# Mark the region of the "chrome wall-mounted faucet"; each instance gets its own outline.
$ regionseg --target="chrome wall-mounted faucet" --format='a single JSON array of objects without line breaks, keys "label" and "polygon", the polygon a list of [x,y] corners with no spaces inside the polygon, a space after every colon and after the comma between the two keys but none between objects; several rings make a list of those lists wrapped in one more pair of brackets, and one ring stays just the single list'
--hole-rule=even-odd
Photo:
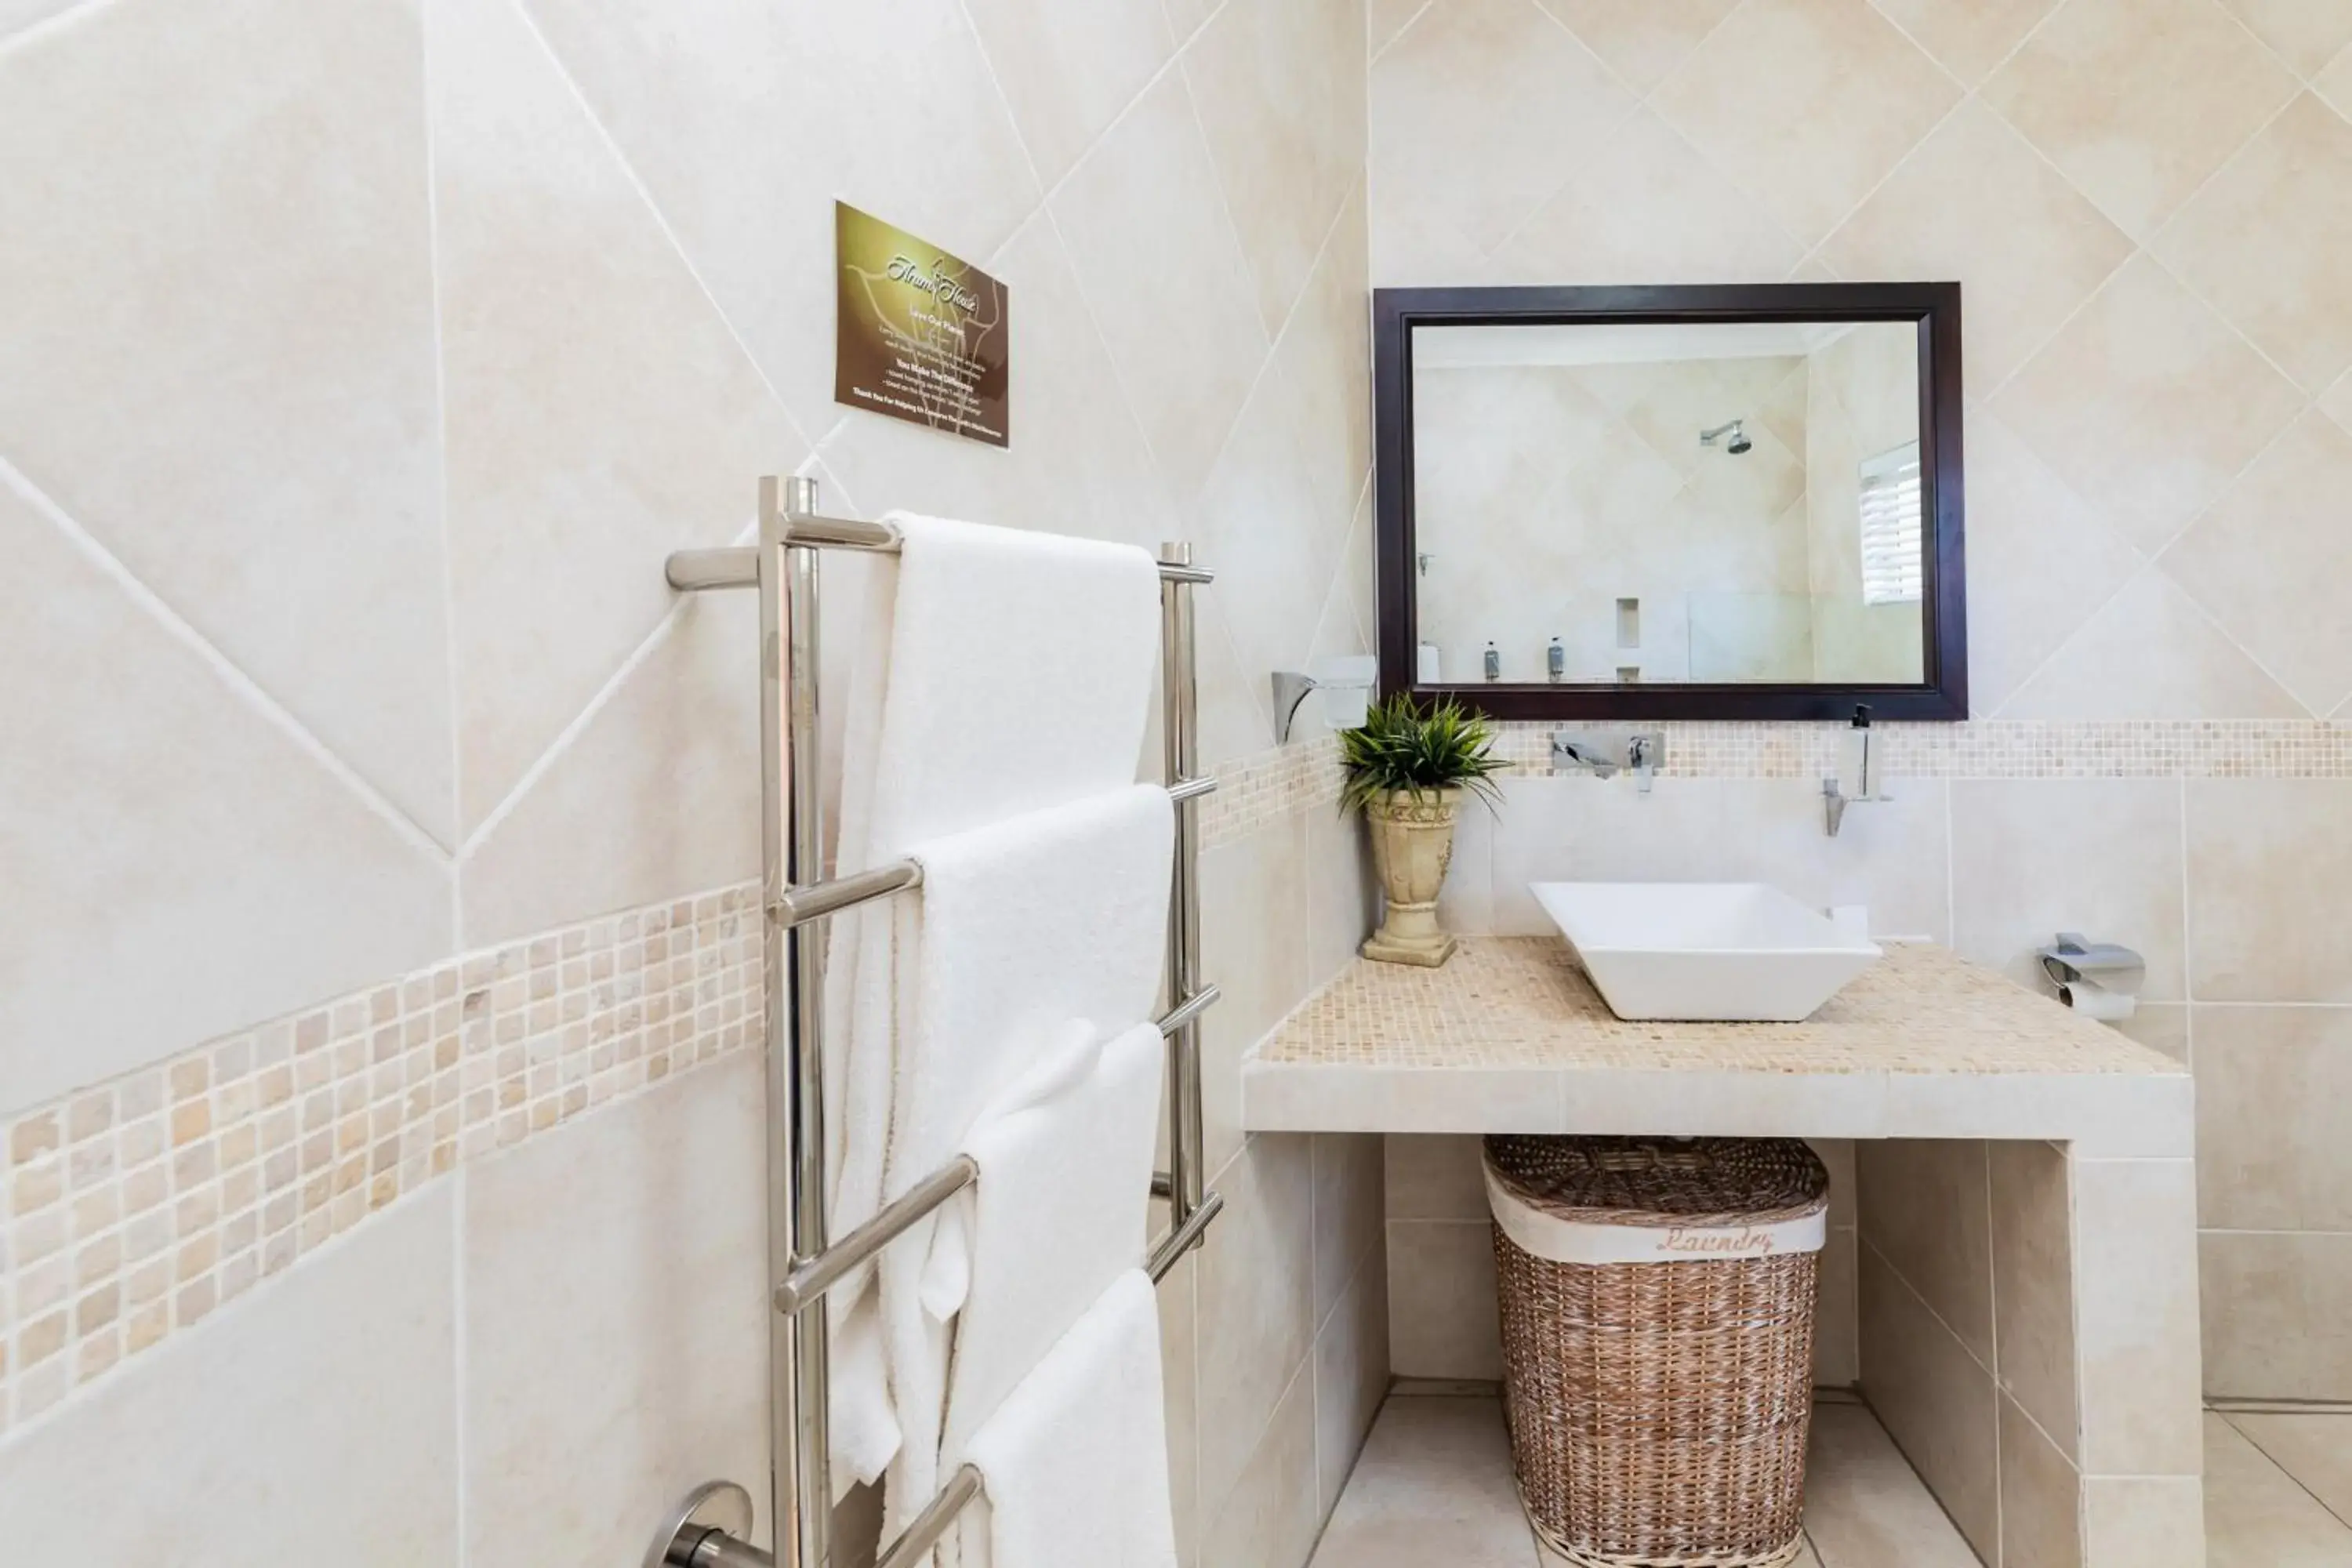
[{"label": "chrome wall-mounted faucet", "polygon": [[1633,773],[1639,793],[1647,795],[1665,756],[1664,732],[1607,729],[1580,731],[1562,730],[1554,732],[1551,746],[1551,766],[1554,773],[1576,769],[1606,780],[1623,769]]}]

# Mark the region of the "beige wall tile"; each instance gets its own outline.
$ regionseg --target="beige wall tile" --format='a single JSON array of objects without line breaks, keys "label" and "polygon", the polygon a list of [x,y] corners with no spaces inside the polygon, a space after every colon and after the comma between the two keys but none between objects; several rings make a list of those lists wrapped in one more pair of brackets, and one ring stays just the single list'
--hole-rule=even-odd
[{"label": "beige wall tile", "polygon": [[1834,1227],[1828,1232],[1821,1259],[1816,1310],[1812,1380],[1816,1387],[1852,1387],[1861,1379],[1858,1315],[1859,1241],[1852,1227]]},{"label": "beige wall tile", "polygon": [[657,568],[670,550],[732,543],[755,519],[757,477],[793,469],[807,449],[529,25],[513,7],[434,0],[427,12],[434,150],[435,245],[441,294],[450,581],[458,696],[463,827],[472,833],[572,724],[677,602]]},{"label": "beige wall tile", "polygon": [[2316,74],[2352,40],[2352,14],[2329,0],[2223,0],[2230,9],[2293,68],[2307,77]]},{"label": "beige wall tile", "polygon": [[[1310,1358],[1315,1325],[1312,1261],[1312,1180],[1309,1140],[1297,1135],[1259,1135],[1212,1181],[1227,1203],[1199,1254],[1198,1320],[1200,1458],[1199,1487],[1205,1542],[1213,1535],[1227,1496],[1244,1475],[1277,1401]],[[1300,1380],[1308,1388],[1304,1489],[1310,1501],[1314,1491],[1311,1372]],[[1215,1547],[1210,1544],[1203,1562],[1216,1562]]]},{"label": "beige wall tile", "polygon": [[2199,1238],[2205,1390],[2213,1397],[2352,1402],[2352,1318],[2343,1304],[2352,1299],[2352,1235],[2208,1231]]},{"label": "beige wall tile", "polygon": [[2063,930],[2132,946],[2148,962],[2143,996],[2173,1000],[2186,995],[2180,785],[2168,779],[1953,780],[1952,794],[1954,946],[1964,956],[2002,970],[2023,985],[2046,992],[2051,988],[2033,953]]},{"label": "beige wall tile", "polygon": [[151,1],[103,7],[25,40],[0,60],[0,136],[13,168],[0,202],[0,422],[12,460],[191,624],[419,826],[446,846],[456,842],[438,486],[422,61],[416,6],[401,0],[320,8],[291,0]]},{"label": "beige wall tile", "polygon": [[2189,1060],[2189,1020],[2192,1009],[2184,1004],[2150,1004],[2140,1006],[2133,1017],[2116,1026],[2129,1038],[2184,1064]]},{"label": "beige wall tile", "polygon": [[2066,1155],[2047,1143],[2004,1142],[1987,1145],[1991,1176],[1992,1258],[1998,1376],[2001,1386],[2071,1462],[2079,1450],[2074,1276],[2074,1218]]},{"label": "beige wall tile", "polygon": [[1367,638],[1373,629],[1369,495],[1371,456],[1369,412],[1371,405],[1367,193],[1359,171],[1336,216],[1318,238],[1322,248],[1276,344],[1275,365],[1291,396],[1290,414],[1305,473],[1316,496],[1318,526],[1339,521],[1363,527],[1363,555],[1344,565],[1360,575],[1350,585],[1350,605],[1360,609]]},{"label": "beige wall tile", "polygon": [[1365,1446],[1357,1477],[1332,1520],[1314,1561],[1317,1568],[1407,1568],[1440,1561],[1455,1568],[1537,1568],[1537,1552],[1513,1486],[1507,1434],[1499,1405],[1492,1398],[1414,1396],[1391,1399]]},{"label": "beige wall tile", "polygon": [[1381,1246],[1385,1225],[1382,1136],[1374,1132],[1312,1135],[1315,1320],[1318,1326],[1339,1305],[1342,1293]]},{"label": "beige wall tile", "polygon": [[[2152,552],[2178,534],[2301,409],[2304,400],[2292,383],[2261,358],[2232,328],[2144,255],[2126,263],[1993,398],[1991,406],[2078,494],[2105,511],[2136,547]],[[2110,0],[2077,0],[2067,12],[2105,5]],[[2213,0],[2176,0],[2210,6]]]},{"label": "beige wall tile", "polygon": [[2352,867],[2352,786],[2339,781],[2284,779],[2240,780],[2210,779],[2187,783],[2187,805],[2191,994],[2202,1001],[2352,1001],[2352,933],[2326,913],[2323,890]]},{"label": "beige wall tile", "polygon": [[1359,1453],[1387,1394],[1390,1380],[1388,1296],[1384,1257],[1377,1252],[1368,1258],[1318,1331],[1315,1353],[1318,1518],[1328,1518],[1356,1465]]},{"label": "beige wall tile", "polygon": [[1891,24],[1862,0],[1760,0],[1738,8],[1658,89],[1651,100],[1664,118],[1722,166],[1738,168],[1777,220],[1802,243],[1815,245],[1839,225],[1960,96],[1957,86]]},{"label": "beige wall tile", "polygon": [[2000,1562],[2040,1568],[2080,1568],[2085,1560],[2082,1552],[2081,1479],[2074,1465],[2008,1394],[2001,1395],[2000,1405]]},{"label": "beige wall tile", "polygon": [[2352,1518],[2352,1417],[2336,1410],[2324,1413],[2230,1413],[2225,1419],[2339,1519]]},{"label": "beige wall tile", "polygon": [[[767,1331],[761,1063],[749,1053],[705,1072],[695,1072],[480,1166],[464,1183],[466,1550],[475,1561],[592,1560],[637,1533],[701,1480],[725,1476],[765,1491],[767,1400],[761,1379],[744,1373],[765,1364]],[[690,1281],[690,1289],[648,1289],[656,1281]]]},{"label": "beige wall tile", "polygon": [[1852,1228],[1859,1220],[1856,1202],[1857,1167],[1856,1142],[1850,1139],[1809,1138],[1805,1141],[1823,1164],[1830,1177],[1830,1205],[1827,1222],[1832,1228]]},{"label": "beige wall tile", "polygon": [[1202,1568],[1298,1568],[1310,1556],[1322,1516],[1318,1503],[1316,1395],[1312,1366],[1301,1366],[1291,1375],[1255,1448],[1223,1502],[1203,1513]]},{"label": "beige wall tile", "polygon": [[2340,111],[2346,111],[2348,105],[2352,105],[2352,53],[2339,53],[2332,63],[2321,71],[2314,79],[2314,89]]},{"label": "beige wall tile", "polygon": [[2143,1568],[2206,1568],[2208,1560],[2202,1488],[2195,1478],[2091,1478],[2084,1482],[2083,1507],[2084,1560],[2093,1564],[2117,1563]]},{"label": "beige wall tile", "polygon": [[1885,1140],[1857,1144],[1860,1226],[1864,1241],[1897,1271],[1983,1365],[1990,1368],[1994,1360],[1990,1195],[1987,1144],[1977,1142]]},{"label": "beige wall tile", "polygon": [[1300,900],[1305,864],[1300,821],[1295,817],[1264,826],[1244,839],[1203,853],[1200,868],[1203,979],[1219,984],[1223,998],[1202,1017],[1205,1168],[1215,1172],[1241,1148],[1240,1070],[1243,1058],[1306,992],[1306,947]]},{"label": "beige wall tile", "polygon": [[1814,1407],[1808,1470],[1805,1525],[1827,1568],[1871,1568],[1882,1564],[1911,1568],[1974,1568],[1979,1561],[1866,1406],[1846,1404],[1824,1404]]},{"label": "beige wall tile", "polygon": [[1176,42],[1159,0],[974,0],[966,8],[1038,176],[1049,188],[1061,178],[1171,57]]},{"label": "beige wall tile", "polygon": [[2038,30],[1984,86],[1985,101],[2015,124],[2126,229],[2143,238],[2288,100],[2294,79],[2212,0],[2074,0]]},{"label": "beige wall tile", "polygon": [[1502,1367],[1491,1224],[1483,1222],[1391,1220],[1388,1230],[1387,1257],[1391,1369],[1400,1377],[1499,1380]]},{"label": "beige wall tile", "polygon": [[2307,1494],[2218,1414],[2204,1416],[2205,1444],[2204,1514],[2209,1559],[2215,1568],[2230,1568],[2235,1563],[2287,1564],[2299,1562],[2324,1563],[2347,1552],[2346,1526]]},{"label": "beige wall tile", "polygon": [[2195,525],[2161,556],[2158,566],[2309,710],[2325,715],[2352,695],[2352,636],[2329,611],[2326,587],[2352,571],[2352,551],[2340,542],[2324,499],[2352,484],[2352,436],[2315,409],[2289,427]]},{"label": "beige wall tile", "polygon": [[1359,946],[1380,921],[1381,896],[1368,842],[1356,816],[1318,806],[1304,815],[1310,910],[1306,979],[1310,986],[1323,984],[1356,958]]},{"label": "beige wall tile", "polygon": [[1475,1135],[1428,1135],[1394,1133],[1384,1136],[1386,1209],[1391,1219],[1435,1219],[1486,1220],[1491,1213],[1483,1178],[1481,1138]]},{"label": "beige wall tile", "polygon": [[[1224,198],[1182,78],[1162,76],[1077,167],[1052,200],[1052,211],[1164,480],[1181,502],[1197,495],[1234,426],[1269,345],[1251,275],[1230,221],[1221,221]],[[1188,322],[1184,332],[1166,331],[1171,314]]]},{"label": "beige wall tile", "polygon": [[2198,1448],[2195,1422],[2200,1402],[2197,1236],[2194,1227],[2195,1174],[2189,1160],[2089,1161],[2072,1161],[2075,1233],[2075,1333],[2080,1378],[2081,1467],[2085,1474],[2156,1476],[2195,1474]]},{"label": "beige wall tile", "polygon": [[2301,719],[2308,710],[2221,631],[2169,578],[2153,568],[2144,568],[2099,608],[2000,709],[2003,719],[2125,720],[2193,717],[2207,719]]},{"label": "beige wall tile", "polygon": [[452,1187],[445,1184],[405,1204],[307,1264],[154,1351],[29,1434],[16,1435],[0,1458],[0,1514],[8,1520],[8,1553],[25,1562],[172,1563],[177,1568],[230,1568],[253,1561],[256,1528],[267,1527],[271,1552],[382,1568],[457,1560],[459,1505]]},{"label": "beige wall tile", "polygon": [[2195,1010],[2200,1224],[2221,1229],[2352,1231],[2352,1152],[2341,1126],[2343,1108],[2352,1097],[2352,1009],[2206,1005]]},{"label": "beige wall tile", "polygon": [[1978,85],[2055,8],[2061,0],[1875,0],[1881,9],[1945,68],[1970,87]]},{"label": "beige wall tile", "polygon": [[1737,0],[1541,0],[1545,7],[1638,91],[1646,92],[1654,88],[1736,9]]},{"label": "beige wall tile", "polygon": [[1966,292],[1965,358],[1968,384],[1983,395],[2003,383],[2132,252],[2131,241],[1999,117],[1972,100],[1936,129],[1823,246],[1824,258],[1844,277],[1958,279]]},{"label": "beige wall tile", "polygon": [[452,947],[448,868],[424,836],[384,816],[225,673],[122,591],[56,523],[0,482],[0,546],[11,566],[0,582],[0,658],[16,677],[0,685],[0,727],[9,736],[0,785],[9,817],[7,892],[0,910],[0,1111],[20,1109],[173,1054],[251,1023],[435,961]]},{"label": "beige wall tile", "polygon": [[1418,20],[1431,6],[1431,0],[1368,0],[1366,62],[1395,41],[1410,25]]},{"label": "beige wall tile", "polygon": [[1992,1379],[1874,1250],[1865,1244],[1861,1255],[1861,1344],[1864,1392],[1890,1436],[1979,1555],[1990,1558],[1998,1551],[1998,1453],[1996,1393]]}]

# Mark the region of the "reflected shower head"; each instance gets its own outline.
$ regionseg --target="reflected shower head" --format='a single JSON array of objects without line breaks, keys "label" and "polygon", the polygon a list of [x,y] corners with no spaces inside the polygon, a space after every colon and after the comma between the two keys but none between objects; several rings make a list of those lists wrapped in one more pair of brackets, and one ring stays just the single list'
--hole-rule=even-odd
[{"label": "reflected shower head", "polygon": [[1744,434],[1744,419],[1735,419],[1726,424],[1700,433],[1701,445],[1712,447],[1722,437],[1729,436],[1724,448],[1731,455],[1743,455],[1752,450],[1753,443]]}]

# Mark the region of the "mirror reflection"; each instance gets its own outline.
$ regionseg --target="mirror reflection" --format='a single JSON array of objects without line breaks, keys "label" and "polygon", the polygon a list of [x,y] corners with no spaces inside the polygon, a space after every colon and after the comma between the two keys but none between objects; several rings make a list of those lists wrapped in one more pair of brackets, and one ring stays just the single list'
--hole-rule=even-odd
[{"label": "mirror reflection", "polygon": [[1915,322],[1879,321],[1414,326],[1412,339],[1412,474],[1420,683],[1915,683],[1922,680],[1925,580],[1918,331]]}]

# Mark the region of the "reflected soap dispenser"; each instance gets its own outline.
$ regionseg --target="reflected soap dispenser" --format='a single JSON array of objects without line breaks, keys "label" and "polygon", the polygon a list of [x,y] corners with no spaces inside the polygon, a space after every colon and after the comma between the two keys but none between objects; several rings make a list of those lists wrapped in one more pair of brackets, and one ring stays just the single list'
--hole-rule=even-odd
[{"label": "reflected soap dispenser", "polygon": [[1552,683],[1559,683],[1565,679],[1565,650],[1559,637],[1554,636],[1550,640],[1546,655],[1546,664],[1549,680]]},{"label": "reflected soap dispenser", "polygon": [[1486,644],[1483,656],[1484,678],[1488,683],[1498,682],[1501,677],[1499,652],[1495,643],[1490,640]]}]

